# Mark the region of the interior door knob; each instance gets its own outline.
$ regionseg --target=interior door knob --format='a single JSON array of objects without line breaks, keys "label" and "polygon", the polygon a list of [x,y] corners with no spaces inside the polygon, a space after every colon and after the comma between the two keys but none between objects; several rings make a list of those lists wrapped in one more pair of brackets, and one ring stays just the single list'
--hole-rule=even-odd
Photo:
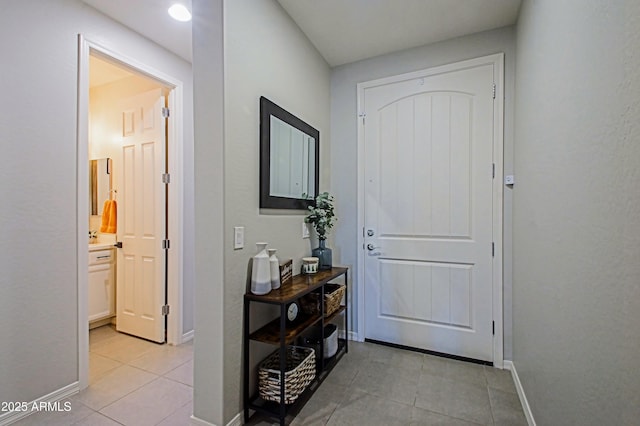
[{"label": "interior door knob", "polygon": [[382,252],[376,251],[373,250],[380,248],[375,246],[371,243],[368,243],[366,247],[368,251],[368,256],[380,256]]}]

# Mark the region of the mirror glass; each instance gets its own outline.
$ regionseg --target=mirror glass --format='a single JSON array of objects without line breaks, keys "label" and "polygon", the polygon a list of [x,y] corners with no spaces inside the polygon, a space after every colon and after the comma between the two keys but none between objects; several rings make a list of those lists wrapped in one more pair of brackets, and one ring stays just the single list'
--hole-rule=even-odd
[{"label": "mirror glass", "polygon": [[89,184],[90,188],[89,205],[90,203],[89,210],[91,215],[102,215],[104,202],[110,198],[112,169],[111,160],[110,158],[89,160]]},{"label": "mirror glass", "polygon": [[311,194],[315,194],[314,168],[315,162],[315,138],[288,124],[273,115],[270,118],[271,122],[270,143],[270,179],[269,196],[303,199],[313,199]]},{"label": "mirror glass", "polygon": [[305,209],[310,205],[314,204],[317,193],[319,178],[319,132],[314,128],[262,96],[261,100],[261,161],[260,208]]}]

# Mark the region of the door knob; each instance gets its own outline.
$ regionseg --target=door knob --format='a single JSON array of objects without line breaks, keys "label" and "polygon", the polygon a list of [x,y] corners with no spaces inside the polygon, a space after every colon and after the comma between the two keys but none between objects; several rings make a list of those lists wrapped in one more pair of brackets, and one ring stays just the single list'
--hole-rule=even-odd
[{"label": "door knob", "polygon": [[368,251],[368,256],[380,256],[381,254],[381,252],[374,252],[374,250],[380,248],[375,246],[371,243],[368,243],[366,247],[369,252]]}]

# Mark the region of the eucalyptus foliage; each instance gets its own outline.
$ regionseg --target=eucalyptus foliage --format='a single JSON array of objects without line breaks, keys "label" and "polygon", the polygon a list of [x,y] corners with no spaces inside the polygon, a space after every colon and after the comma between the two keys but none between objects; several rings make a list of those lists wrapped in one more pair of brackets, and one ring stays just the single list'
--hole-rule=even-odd
[{"label": "eucalyptus foliage", "polygon": [[316,207],[310,206],[308,207],[310,214],[305,217],[305,222],[313,224],[320,240],[325,240],[331,228],[333,227],[334,223],[337,219],[335,216],[333,203],[335,198],[327,192],[322,192],[316,198]]}]

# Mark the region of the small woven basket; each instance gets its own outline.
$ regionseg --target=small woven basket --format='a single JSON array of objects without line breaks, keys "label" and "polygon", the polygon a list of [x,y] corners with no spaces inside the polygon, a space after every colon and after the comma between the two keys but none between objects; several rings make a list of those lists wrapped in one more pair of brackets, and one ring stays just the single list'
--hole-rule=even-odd
[{"label": "small woven basket", "polygon": [[[315,351],[311,348],[294,346],[286,346],[286,353],[285,390],[285,404],[292,404],[300,396],[315,377],[316,371]],[[264,400],[273,401],[280,403],[281,399],[280,390],[281,379],[280,362],[280,351],[278,349],[261,362],[258,371],[258,380],[259,394]]]},{"label": "small woven basket", "polygon": [[[324,301],[325,305],[324,310],[326,316],[333,314],[340,306],[345,293],[346,286],[338,284],[329,283],[325,285],[325,299]],[[303,312],[308,315],[320,315],[320,306],[319,301],[320,297],[320,293],[316,292],[312,292],[300,299],[300,304]]]}]

